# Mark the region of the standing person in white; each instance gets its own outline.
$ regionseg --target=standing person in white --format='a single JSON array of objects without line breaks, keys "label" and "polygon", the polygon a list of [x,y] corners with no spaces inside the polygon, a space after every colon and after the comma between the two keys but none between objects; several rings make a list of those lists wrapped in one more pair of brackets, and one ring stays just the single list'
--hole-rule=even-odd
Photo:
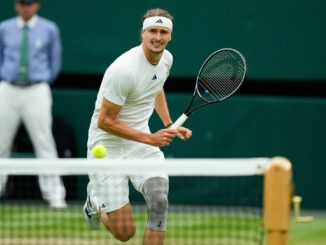
[{"label": "standing person in white", "polygon": [[[15,0],[15,9],[18,16],[4,21],[0,23],[0,138],[0,158],[10,157],[10,152],[15,135],[21,122],[23,122],[31,139],[37,158],[58,158],[52,131],[52,97],[49,84],[54,81],[58,74],[61,66],[61,42],[58,28],[55,23],[37,15],[40,5],[39,0]],[[39,185],[44,199],[49,202],[50,206],[56,208],[62,208],[66,207],[65,197],[66,193],[60,176],[39,176]],[[3,196],[7,180],[7,176],[0,176],[0,194]]]},{"label": "standing person in white", "polygon": [[[88,149],[88,157],[92,158],[91,150],[97,144],[103,144],[107,149],[108,154],[104,161],[114,158],[124,159],[135,158],[164,159],[164,155],[159,148],[170,144],[175,136],[185,140],[191,138],[192,132],[186,128],[181,128],[177,131],[168,128],[172,123],[169,113],[163,87],[172,65],[173,58],[170,52],[165,49],[171,38],[173,23],[173,17],[164,9],[150,9],[143,17],[143,25],[141,35],[142,40],[141,45],[129,50],[116,59],[105,72],[97,98],[89,130]],[[159,174],[136,176],[112,176],[108,173],[90,175],[90,181],[87,188],[87,198],[84,208],[85,219],[93,229],[99,225],[100,220],[111,233],[120,241],[127,241],[134,235],[136,229],[131,206],[129,200],[129,194],[128,179],[134,186],[145,198],[149,217],[143,243],[145,245],[160,245],[164,244],[168,204],[168,176],[164,174]],[[150,132],[148,122],[155,108],[165,128],[154,133]]]}]

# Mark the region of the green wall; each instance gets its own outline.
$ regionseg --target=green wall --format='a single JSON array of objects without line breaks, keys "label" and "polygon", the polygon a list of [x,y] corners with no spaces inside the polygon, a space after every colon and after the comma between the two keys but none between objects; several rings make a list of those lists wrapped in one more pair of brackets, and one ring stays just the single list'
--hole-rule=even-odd
[{"label": "green wall", "polygon": [[[218,0],[194,0],[190,1],[180,0],[159,0],[155,1],[143,0],[108,1],[104,0],[89,1],[65,0],[47,1],[43,0],[40,14],[57,22],[61,30],[64,49],[64,59],[63,72],[72,73],[97,73],[102,74],[106,68],[118,55],[132,47],[139,44],[139,33],[141,26],[140,18],[147,9],[158,6],[168,9],[175,17],[176,21],[172,41],[169,47],[174,56],[174,65],[170,75],[177,77],[191,77],[195,76],[202,62],[213,51],[223,47],[232,47],[240,50],[245,56],[248,62],[249,69],[248,78],[260,80],[285,79],[294,81],[311,79],[326,80],[326,47],[325,43],[326,33],[326,17],[325,13],[326,1],[312,0]],[[1,1],[0,12],[0,21],[13,15],[13,0]]]},{"label": "green wall", "polygon": [[[294,179],[297,194],[302,195],[304,199],[304,208],[326,208],[326,182],[325,178],[326,168],[324,153],[326,134],[326,99],[286,97],[240,96],[235,95],[229,99],[216,105],[210,106],[195,114],[187,121],[186,125],[193,130],[192,140],[185,142],[177,140],[169,147],[163,148],[166,157],[185,158],[227,158],[250,157],[264,157],[283,156],[292,161],[294,169]],[[66,120],[73,129],[76,136],[79,157],[85,157],[88,129],[95,102],[97,91],[75,90],[63,90],[55,89],[53,93],[54,97],[54,114],[64,116]],[[184,109],[188,102],[190,94],[180,94],[168,93],[167,98],[169,103],[172,117],[176,119]],[[152,131],[160,129],[161,124],[155,114],[151,122]]]}]

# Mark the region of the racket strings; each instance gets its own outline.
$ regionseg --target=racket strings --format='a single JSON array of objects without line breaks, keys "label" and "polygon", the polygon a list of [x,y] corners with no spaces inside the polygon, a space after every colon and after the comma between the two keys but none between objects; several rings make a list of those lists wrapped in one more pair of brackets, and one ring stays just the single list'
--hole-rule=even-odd
[{"label": "racket strings", "polygon": [[[215,73],[208,76],[207,75],[202,77],[203,84],[210,89],[214,98],[214,96],[220,99],[221,99],[225,96],[227,96],[230,92],[234,90],[233,85],[232,83],[227,83],[228,79],[233,75],[230,71],[225,70],[224,76],[220,76],[222,69],[217,69]],[[218,93],[215,92],[217,91]]]},{"label": "racket strings", "polygon": [[[230,94],[236,87],[237,83],[234,83],[230,82],[236,80],[236,75],[234,67],[234,64],[228,63],[233,60],[229,60],[225,55],[222,55],[222,61],[218,56],[218,60],[211,60],[212,64],[212,67],[208,67],[207,69],[204,69],[202,74],[203,79],[202,79],[205,85],[210,87],[212,91],[217,97],[218,98],[222,98]],[[211,68],[215,66],[215,70]]]},{"label": "racket strings", "polygon": [[206,62],[203,66],[199,75],[197,83],[197,90],[199,94],[204,100],[209,101],[217,101],[222,100],[226,98],[235,92],[241,84],[243,80],[245,72],[245,63],[241,55],[233,50],[223,50],[216,53],[212,56]]}]

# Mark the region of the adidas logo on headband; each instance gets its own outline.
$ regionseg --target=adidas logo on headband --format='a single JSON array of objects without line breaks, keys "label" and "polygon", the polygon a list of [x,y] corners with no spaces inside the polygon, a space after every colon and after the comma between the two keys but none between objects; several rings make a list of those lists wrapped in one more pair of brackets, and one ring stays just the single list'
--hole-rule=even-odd
[{"label": "adidas logo on headband", "polygon": [[162,23],[164,22],[160,19],[159,18],[156,22],[155,20],[155,23]]},{"label": "adidas logo on headband", "polygon": [[154,26],[162,26],[167,28],[171,30],[172,32],[173,26],[172,20],[166,17],[162,16],[152,16],[154,17],[149,17],[144,20],[143,23],[143,27],[142,29],[144,30],[149,27]]}]

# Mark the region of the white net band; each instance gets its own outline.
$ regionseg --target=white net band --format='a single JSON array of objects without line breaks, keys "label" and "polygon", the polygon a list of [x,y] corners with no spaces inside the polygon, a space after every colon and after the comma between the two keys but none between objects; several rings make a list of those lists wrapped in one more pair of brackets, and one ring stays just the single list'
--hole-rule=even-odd
[{"label": "white net band", "polygon": [[185,176],[189,175],[204,176],[239,176],[262,175],[265,171],[267,165],[270,160],[269,158],[243,158],[221,159],[168,159],[164,160],[150,159],[130,159],[126,160],[110,159],[83,159],[79,158],[69,159],[50,159],[20,158],[0,159],[0,174],[11,175],[37,175],[44,174],[73,175],[78,175],[87,174],[95,172],[108,171],[112,174],[121,175],[143,174],[155,171],[163,172],[171,176]]}]

